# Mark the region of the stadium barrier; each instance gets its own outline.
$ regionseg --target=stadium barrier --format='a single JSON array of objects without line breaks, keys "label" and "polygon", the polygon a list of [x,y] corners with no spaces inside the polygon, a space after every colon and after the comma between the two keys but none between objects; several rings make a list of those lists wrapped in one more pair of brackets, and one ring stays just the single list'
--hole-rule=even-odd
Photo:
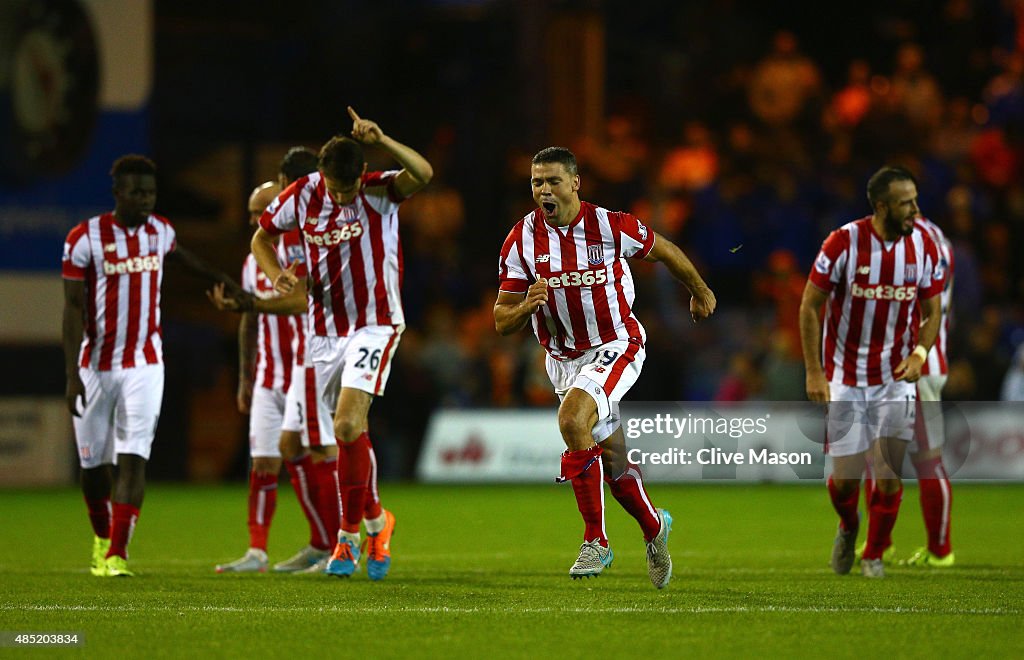
[{"label": "stadium barrier", "polygon": [[[640,464],[647,480],[663,482],[728,481],[816,482],[832,472],[825,452],[826,418],[823,408],[806,402],[663,403],[624,403],[621,410],[622,424],[630,460]],[[417,465],[417,479],[426,482],[552,482],[559,471],[559,456],[564,447],[558,430],[555,410],[439,410],[432,417]],[[938,418],[945,427],[944,462],[953,480],[1001,480],[1024,481],[1024,402],[939,402],[922,404],[916,413],[929,421],[930,429]],[[832,403],[832,417],[853,415],[855,425],[857,412]],[[903,474],[907,479],[915,477],[910,460],[906,460]],[[905,406],[904,401],[884,405]]]},{"label": "stadium barrier", "polygon": [[54,486],[72,484],[76,464],[70,418],[62,398],[11,398],[0,398],[0,487]]}]

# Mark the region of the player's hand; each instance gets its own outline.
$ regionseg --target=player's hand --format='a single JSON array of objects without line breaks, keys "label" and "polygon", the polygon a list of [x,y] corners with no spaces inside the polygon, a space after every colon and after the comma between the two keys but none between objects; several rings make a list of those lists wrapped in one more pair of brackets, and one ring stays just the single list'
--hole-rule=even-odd
[{"label": "player's hand", "polygon": [[207,296],[211,303],[220,311],[237,311],[238,307],[236,299],[225,296],[225,287],[223,283],[217,283],[210,289],[206,291]]},{"label": "player's hand", "polygon": [[808,373],[806,377],[806,391],[809,401],[817,403],[827,403],[830,399],[830,390],[828,382],[825,377],[823,372],[814,373]]},{"label": "player's hand", "polygon": [[246,415],[250,414],[253,391],[253,381],[249,378],[240,378],[238,389],[236,397],[238,409],[241,414]]},{"label": "player's hand", "polygon": [[296,275],[296,271],[299,261],[295,260],[290,263],[288,267],[277,276],[274,281],[274,290],[282,294],[288,294],[293,291],[298,282],[298,278]]},{"label": "player's hand", "polygon": [[548,289],[546,279],[538,279],[538,280],[528,288],[523,304],[530,315],[536,312],[540,307],[548,302]]},{"label": "player's hand", "polygon": [[353,126],[351,134],[354,139],[363,144],[375,144],[379,142],[384,138],[384,134],[376,122],[366,119],[362,119],[351,106],[347,106],[348,113],[353,122]]},{"label": "player's hand", "polygon": [[85,387],[78,372],[76,371],[67,377],[67,381],[65,398],[67,407],[70,413],[76,417],[80,417],[80,414],[77,403],[79,398],[81,398],[81,407],[84,411],[86,404],[86,396]]},{"label": "player's hand", "polygon": [[690,302],[690,310],[692,319],[695,323],[711,316],[715,310],[717,303],[715,295],[707,286],[697,290],[691,297]]},{"label": "player's hand", "polygon": [[913,353],[901,361],[894,371],[894,375],[897,380],[905,381],[909,383],[913,383],[919,380],[924,361],[919,355]]}]

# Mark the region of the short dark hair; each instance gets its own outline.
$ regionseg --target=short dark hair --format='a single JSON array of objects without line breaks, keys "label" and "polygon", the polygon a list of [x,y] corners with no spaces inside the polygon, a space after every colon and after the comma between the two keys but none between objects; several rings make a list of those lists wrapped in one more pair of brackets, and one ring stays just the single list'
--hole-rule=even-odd
[{"label": "short dark hair", "polygon": [[318,169],[325,175],[338,181],[350,182],[356,180],[362,175],[365,163],[362,147],[357,141],[341,136],[334,136],[321,148],[318,159]]},{"label": "short dark hair", "polygon": [[568,148],[552,146],[544,149],[537,153],[532,159],[532,164],[551,163],[561,163],[572,177],[578,175],[578,167],[575,155]]},{"label": "short dark hair", "polygon": [[867,196],[873,210],[876,203],[885,201],[891,183],[897,181],[908,180],[914,183],[916,187],[917,181],[913,174],[907,169],[901,166],[884,166],[872,175],[867,184]]},{"label": "short dark hair", "polygon": [[144,156],[136,154],[128,154],[122,156],[115,160],[110,171],[111,177],[116,181],[120,176],[132,174],[141,175],[156,175],[156,165],[152,160]]},{"label": "short dark hair", "polygon": [[279,172],[284,175],[288,182],[292,182],[309,174],[317,170],[319,160],[317,154],[311,149],[301,146],[296,146],[289,149],[281,160],[279,167]]}]

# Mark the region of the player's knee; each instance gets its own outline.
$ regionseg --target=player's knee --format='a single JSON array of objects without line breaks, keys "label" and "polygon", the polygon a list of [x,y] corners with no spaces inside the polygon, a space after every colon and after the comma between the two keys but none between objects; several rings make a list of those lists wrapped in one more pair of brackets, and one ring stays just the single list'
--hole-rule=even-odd
[{"label": "player's knee", "polygon": [[261,476],[266,475],[273,475],[280,471],[280,459],[272,457],[253,457],[252,471]]},{"label": "player's knee", "polygon": [[365,424],[349,418],[339,416],[334,419],[334,432],[337,439],[341,442],[349,443],[355,441],[363,432]]},{"label": "player's knee", "polygon": [[281,434],[279,441],[279,450],[285,460],[292,460],[300,455],[302,448],[301,443],[300,434],[288,431]]},{"label": "player's knee", "polygon": [[902,486],[902,482],[897,476],[896,478],[892,478],[876,480],[875,486],[882,494],[891,495],[898,493]]},{"label": "player's knee", "polygon": [[860,482],[859,477],[855,479],[846,479],[833,477],[833,486],[838,495],[843,496],[849,495],[859,488]]}]

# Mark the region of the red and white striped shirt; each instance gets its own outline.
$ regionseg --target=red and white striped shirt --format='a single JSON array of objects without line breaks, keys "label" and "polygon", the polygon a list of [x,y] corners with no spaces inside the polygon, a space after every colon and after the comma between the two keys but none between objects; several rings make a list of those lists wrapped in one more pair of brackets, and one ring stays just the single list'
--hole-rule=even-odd
[{"label": "red and white striped shirt", "polygon": [[810,282],[829,294],[824,321],[823,357],[826,376],[830,381],[861,387],[894,382],[893,370],[913,351],[918,333],[917,298],[925,300],[941,293],[945,278],[937,247],[928,235],[916,228],[911,235],[888,242],[882,240],[873,227],[870,215],[833,231],[824,242],[809,276]]},{"label": "red and white striped shirt", "polygon": [[643,225],[636,217],[624,212],[613,212],[583,201],[579,215],[566,227],[552,227],[545,221],[542,210],[537,209],[518,222],[505,240],[499,262],[499,290],[523,295],[531,284],[542,278],[547,281],[549,299],[532,317],[533,329],[541,345],[556,359],[574,359],[589,349],[617,339],[634,340],[642,345],[645,339],[644,329],[633,315],[634,286],[631,273],[625,258],[644,258],[654,246],[654,232]]},{"label": "red and white striped shirt", "polygon": [[[255,385],[267,389],[273,389],[287,392],[291,384],[292,368],[303,364],[305,349],[305,315],[261,314],[257,315],[258,336],[254,378]],[[274,289],[273,284],[259,268],[252,254],[246,256],[242,272],[241,287],[261,299],[273,298],[279,295]],[[292,231],[282,235],[277,245],[277,258],[282,268],[287,268],[292,262],[299,261],[295,274],[301,278],[306,277],[305,256],[299,231]]]},{"label": "red and white striped shirt", "polygon": [[175,249],[175,230],[165,218],[151,214],[139,227],[129,228],[119,224],[113,213],[106,213],[82,222],[70,231],[63,246],[62,274],[65,279],[85,281],[86,311],[83,339],[79,356],[79,365],[103,371],[162,363],[162,337],[160,323],[160,294],[165,256]]},{"label": "red and white striped shirt", "polygon": [[941,229],[934,223],[926,218],[918,218],[915,223],[918,228],[929,235],[937,247],[940,259],[940,263],[944,265],[946,274],[941,301],[942,320],[936,340],[921,371],[922,375],[946,375],[948,371],[947,349],[948,333],[950,325],[953,280],[954,274],[954,258],[951,244]]},{"label": "red and white striped shirt", "polygon": [[321,173],[316,172],[297,180],[281,193],[260,217],[260,226],[267,232],[276,235],[299,227],[304,239],[310,283],[308,294],[308,329],[317,336],[346,336],[364,326],[394,326],[405,324],[400,295],[402,272],[402,253],[399,239],[398,210],[402,199],[394,189],[394,180],[399,171],[366,173],[362,178],[362,186],[352,203],[340,207],[328,195]]}]

